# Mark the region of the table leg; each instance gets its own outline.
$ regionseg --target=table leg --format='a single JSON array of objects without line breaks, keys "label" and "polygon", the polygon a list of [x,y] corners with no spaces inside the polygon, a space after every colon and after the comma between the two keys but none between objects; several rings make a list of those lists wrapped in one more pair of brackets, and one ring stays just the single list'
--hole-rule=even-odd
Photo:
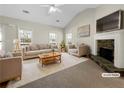
[{"label": "table leg", "polygon": [[60,57],[60,64],[61,62],[61,55]]},{"label": "table leg", "polygon": [[43,66],[43,61],[45,60],[42,60],[42,68]]}]

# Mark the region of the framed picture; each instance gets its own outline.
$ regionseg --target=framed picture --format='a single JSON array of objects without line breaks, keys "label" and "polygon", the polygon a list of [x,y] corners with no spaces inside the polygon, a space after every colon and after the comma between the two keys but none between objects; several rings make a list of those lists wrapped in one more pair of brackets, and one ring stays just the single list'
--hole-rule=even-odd
[{"label": "framed picture", "polygon": [[88,24],[89,25],[80,26],[78,29],[78,36],[79,38],[83,37],[87,37],[90,36],[90,25]]}]

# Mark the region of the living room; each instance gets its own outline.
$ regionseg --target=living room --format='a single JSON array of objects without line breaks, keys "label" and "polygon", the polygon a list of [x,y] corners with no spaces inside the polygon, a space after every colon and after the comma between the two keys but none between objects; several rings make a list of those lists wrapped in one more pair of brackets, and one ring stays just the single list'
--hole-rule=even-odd
[{"label": "living room", "polygon": [[[123,87],[124,85],[123,74],[124,76],[124,65],[123,61],[124,55],[123,56],[124,50],[124,41],[123,15],[124,5],[122,4],[60,4],[13,4],[1,4],[0,7],[0,49],[1,47],[0,54],[1,57],[0,62],[0,79],[1,87],[16,88],[16,87],[25,88],[39,88],[52,88],[50,87],[59,88],[72,88],[97,87],[107,88],[110,87]],[[110,78],[102,77],[103,73],[108,73],[108,75],[112,75],[117,78]],[[107,21],[110,25],[106,25],[106,19]]]}]

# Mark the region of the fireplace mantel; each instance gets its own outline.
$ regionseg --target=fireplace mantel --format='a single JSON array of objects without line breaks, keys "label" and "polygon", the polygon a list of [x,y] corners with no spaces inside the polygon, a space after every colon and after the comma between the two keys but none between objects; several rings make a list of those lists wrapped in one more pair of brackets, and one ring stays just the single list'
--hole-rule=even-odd
[{"label": "fireplace mantel", "polygon": [[94,55],[97,55],[97,40],[104,40],[113,39],[114,41],[114,48],[115,46],[114,51],[114,58],[115,56],[114,61],[114,66],[120,68],[124,68],[124,61],[123,63],[124,57],[124,31],[122,30],[120,31],[115,31],[103,33],[97,33],[94,37]]}]

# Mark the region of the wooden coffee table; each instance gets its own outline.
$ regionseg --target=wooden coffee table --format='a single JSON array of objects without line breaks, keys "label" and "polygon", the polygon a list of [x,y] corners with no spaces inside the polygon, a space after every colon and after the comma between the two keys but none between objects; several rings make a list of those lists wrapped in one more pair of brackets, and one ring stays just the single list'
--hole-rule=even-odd
[{"label": "wooden coffee table", "polygon": [[42,68],[43,66],[44,65],[56,62],[60,61],[61,64],[61,53],[57,52],[50,52],[52,53],[48,53],[40,54],[39,57],[39,62],[42,63]]}]

